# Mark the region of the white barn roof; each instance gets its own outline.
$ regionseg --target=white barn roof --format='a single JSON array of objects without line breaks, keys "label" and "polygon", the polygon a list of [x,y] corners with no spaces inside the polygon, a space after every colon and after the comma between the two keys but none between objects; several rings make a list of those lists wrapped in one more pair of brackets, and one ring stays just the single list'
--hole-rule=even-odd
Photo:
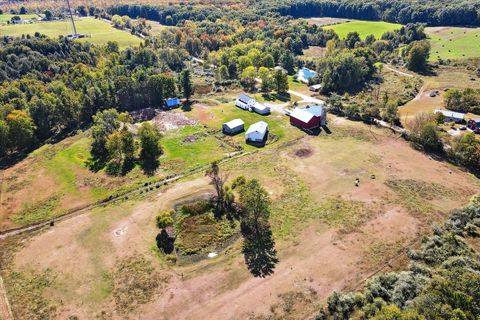
[{"label": "white barn roof", "polygon": [[268,124],[262,120],[251,125],[246,132],[246,135],[257,132],[261,134],[265,134],[268,128]]},{"label": "white barn roof", "polygon": [[231,129],[235,128],[239,126],[243,126],[244,124],[244,122],[240,119],[235,119],[233,120],[232,120],[224,124],[226,126]]},{"label": "white barn roof", "polygon": [[446,117],[458,119],[464,119],[466,114],[457,112],[446,110],[436,109],[434,113],[441,113]]},{"label": "white barn roof", "polygon": [[290,116],[299,120],[305,123],[308,123],[314,116],[313,114],[304,110],[299,108],[295,108],[291,113]]}]

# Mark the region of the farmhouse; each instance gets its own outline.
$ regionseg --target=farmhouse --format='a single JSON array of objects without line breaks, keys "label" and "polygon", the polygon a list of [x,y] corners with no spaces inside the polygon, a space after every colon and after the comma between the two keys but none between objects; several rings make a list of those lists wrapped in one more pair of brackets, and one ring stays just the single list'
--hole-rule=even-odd
[{"label": "farmhouse", "polygon": [[250,110],[252,105],[255,101],[255,100],[248,96],[244,94],[242,94],[236,99],[235,104],[235,106],[245,110]]},{"label": "farmhouse", "polygon": [[247,142],[263,142],[265,141],[268,134],[268,124],[262,120],[251,125],[246,132],[245,136]]},{"label": "farmhouse", "polygon": [[252,98],[244,94],[241,94],[236,100],[234,105],[242,109],[250,111],[254,111],[262,115],[265,115],[270,113],[270,109],[269,107],[264,105]]},{"label": "farmhouse", "polygon": [[180,104],[180,99],[177,97],[173,98],[170,98],[165,100],[164,104],[164,108],[167,109],[171,109],[179,107],[181,103]]},{"label": "farmhouse", "polygon": [[314,71],[305,67],[298,70],[297,77],[298,81],[300,81],[304,83],[308,83],[310,79],[311,79],[317,76],[317,72]]},{"label": "farmhouse", "polygon": [[222,129],[225,134],[229,134],[231,135],[236,134],[243,131],[244,129],[244,122],[240,119],[235,119],[223,124]]},{"label": "farmhouse", "polygon": [[453,122],[460,123],[464,122],[465,118],[465,114],[464,113],[454,112],[453,111],[437,109],[437,110],[434,111],[435,114],[440,113],[444,116],[444,122]]}]

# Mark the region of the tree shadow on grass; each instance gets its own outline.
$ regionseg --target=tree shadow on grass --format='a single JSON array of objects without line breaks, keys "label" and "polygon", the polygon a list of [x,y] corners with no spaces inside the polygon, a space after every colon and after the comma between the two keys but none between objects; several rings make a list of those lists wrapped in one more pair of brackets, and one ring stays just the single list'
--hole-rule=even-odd
[{"label": "tree shadow on grass", "polygon": [[160,164],[161,163],[157,160],[149,161],[143,161],[140,163],[142,169],[146,175],[150,176],[154,175]]},{"label": "tree shadow on grass", "polygon": [[263,93],[262,96],[265,101],[274,101],[278,100],[284,102],[289,102],[291,99],[291,97],[289,93],[280,94],[276,93]]},{"label": "tree shadow on grass", "polygon": [[246,264],[249,270],[254,276],[263,278],[272,274],[273,274],[275,266],[278,263],[277,252],[275,248],[275,244],[270,227],[269,225],[264,225],[259,228],[258,232],[243,224],[242,224],[241,229],[244,240],[242,250]]}]

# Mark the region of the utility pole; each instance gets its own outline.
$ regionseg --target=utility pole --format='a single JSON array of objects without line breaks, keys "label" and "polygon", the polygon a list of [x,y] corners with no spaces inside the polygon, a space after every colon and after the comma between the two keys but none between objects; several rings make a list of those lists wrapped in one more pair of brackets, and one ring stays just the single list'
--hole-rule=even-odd
[{"label": "utility pole", "polygon": [[73,28],[73,38],[76,38],[77,36],[77,32],[75,24],[73,15],[69,0],[66,0],[67,2],[69,12]]}]

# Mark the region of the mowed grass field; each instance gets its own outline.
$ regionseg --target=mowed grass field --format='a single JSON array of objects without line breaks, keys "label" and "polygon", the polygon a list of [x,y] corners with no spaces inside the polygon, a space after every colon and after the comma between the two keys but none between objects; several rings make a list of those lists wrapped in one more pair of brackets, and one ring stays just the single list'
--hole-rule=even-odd
[{"label": "mowed grass field", "polygon": [[358,32],[362,39],[369,35],[374,35],[376,39],[379,39],[385,32],[400,29],[402,25],[398,24],[391,23],[378,21],[352,21],[350,22],[342,23],[328,26],[324,26],[325,29],[331,29],[335,31],[341,39],[346,38],[347,34],[351,32]]},{"label": "mowed grass field", "polygon": [[[80,41],[88,42],[101,45],[110,41],[116,41],[121,49],[131,46],[138,46],[143,40],[125,31],[119,30],[115,28],[107,22],[92,18],[82,18],[75,21],[78,34],[79,33],[88,35],[89,37],[77,40]],[[7,25],[0,27],[0,36],[19,36],[28,34],[32,35],[36,32],[55,38],[62,35],[64,36],[72,33],[72,26],[69,19],[63,21],[37,22],[30,24]]]},{"label": "mowed grass field", "polygon": [[437,61],[440,59],[446,60],[447,59],[463,59],[476,57],[480,57],[480,28],[441,27],[431,27],[425,29],[432,45],[430,57],[431,61]]},{"label": "mowed grass field", "polygon": [[30,14],[17,14],[19,15],[13,14],[0,14],[0,23],[6,23],[6,22],[11,20],[12,17],[17,16],[24,20],[29,20],[36,19],[44,15]]}]

